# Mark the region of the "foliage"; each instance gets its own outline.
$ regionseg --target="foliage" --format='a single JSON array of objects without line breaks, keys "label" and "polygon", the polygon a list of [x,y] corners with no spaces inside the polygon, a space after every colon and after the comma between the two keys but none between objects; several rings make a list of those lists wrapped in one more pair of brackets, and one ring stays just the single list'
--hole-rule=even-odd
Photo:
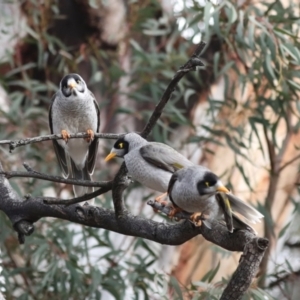
[{"label": "foliage", "polygon": [[[0,66],[0,82],[8,94],[10,105],[8,111],[0,110],[0,139],[15,139],[48,133],[47,108],[63,74],[71,72],[85,72],[88,85],[100,99],[100,107],[109,119],[102,118],[102,126],[107,132],[133,130],[140,131],[177,68],[186,61],[194,46],[192,42],[198,39],[200,33],[203,40],[210,42],[205,55],[207,67],[183,79],[152,134],[155,141],[169,142],[176,129],[188,127],[190,133],[184,142],[194,144],[202,148],[205,155],[214,154],[214,144],[230,149],[235,158],[235,164],[222,175],[234,189],[233,169],[241,173],[249,190],[253,190],[253,177],[245,167],[245,161],[258,168],[262,167],[252,160],[253,150],[258,150],[269,171],[268,193],[264,202],[258,208],[266,214],[265,233],[267,237],[279,238],[287,232],[275,234],[272,214],[278,177],[283,170],[283,155],[293,135],[299,132],[300,117],[299,93],[300,87],[299,17],[296,12],[299,6],[296,1],[284,6],[281,1],[256,5],[247,1],[239,7],[234,0],[223,1],[216,6],[210,2],[184,1],[171,18],[166,15],[157,1],[146,1],[142,6],[134,1],[128,2],[126,23],[131,25],[120,45],[108,45],[101,37],[101,30],[92,21],[94,15],[105,6],[105,1],[80,1],[75,5],[89,21],[84,26],[84,33],[76,37],[77,30],[65,34],[60,22],[63,8],[56,0],[47,1],[27,0],[21,6],[26,19],[25,36],[3,60]],[[220,292],[217,284],[210,285],[210,281],[214,276],[214,270],[201,281],[185,289],[175,278],[159,273],[156,262],[160,253],[158,247],[150,242],[134,238],[125,238],[118,242],[114,233],[83,227],[58,220],[44,220],[36,224],[35,234],[29,238],[24,246],[19,246],[7,219],[2,214],[0,242],[2,246],[3,273],[7,298],[22,299],[49,299],[58,295],[63,299],[98,299],[108,293],[117,299],[131,298],[138,299],[167,298],[182,299],[185,292],[192,299],[214,299]],[[39,143],[20,148],[10,155],[6,148],[1,148],[1,161],[6,169],[20,169],[24,160],[40,172],[52,174],[59,173],[51,146],[47,143]],[[212,121],[200,125],[200,131],[192,124],[191,115],[198,102],[199,96],[221,77],[224,81],[224,99],[208,99],[207,118]],[[32,179],[11,181],[21,194],[31,193],[38,195],[56,192],[57,197],[72,189],[68,187]],[[112,175],[99,161],[94,177],[98,180],[105,180]],[[126,69],[122,64],[124,57],[119,48],[124,47],[129,51],[130,69]],[[263,299],[266,292],[254,288],[250,293],[253,299]],[[97,204],[106,207],[112,207],[109,195],[105,195]],[[127,102],[123,105],[115,105],[124,95]],[[118,117],[125,116],[126,121],[119,124]],[[127,85],[125,89],[120,83],[125,78]],[[267,276],[265,264],[262,272]],[[290,199],[291,203],[297,204],[297,200]],[[127,192],[128,203],[131,194]],[[220,285],[225,285],[225,278]]]}]

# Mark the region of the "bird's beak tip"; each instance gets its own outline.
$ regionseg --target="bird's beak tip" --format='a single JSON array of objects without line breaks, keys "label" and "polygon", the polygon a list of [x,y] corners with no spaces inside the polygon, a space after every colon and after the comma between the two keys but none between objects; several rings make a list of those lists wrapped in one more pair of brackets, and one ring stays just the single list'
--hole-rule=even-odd
[{"label": "bird's beak tip", "polygon": [[116,153],[111,153],[107,155],[104,161],[106,162],[114,158],[115,156],[116,158]]},{"label": "bird's beak tip", "polygon": [[220,192],[226,193],[230,193],[230,192],[225,186],[221,186],[217,188],[217,191]]},{"label": "bird's beak tip", "polygon": [[72,89],[73,89],[78,85],[75,83],[70,83],[68,86]]}]

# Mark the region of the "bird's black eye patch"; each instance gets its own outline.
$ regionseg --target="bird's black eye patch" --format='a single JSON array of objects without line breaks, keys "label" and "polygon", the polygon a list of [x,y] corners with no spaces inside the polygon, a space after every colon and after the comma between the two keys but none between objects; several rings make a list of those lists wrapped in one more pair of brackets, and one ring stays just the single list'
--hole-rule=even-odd
[{"label": "bird's black eye patch", "polygon": [[209,172],[207,172],[204,174],[203,181],[206,187],[207,186],[213,186],[217,183],[218,179],[217,175],[213,174],[215,173]]},{"label": "bird's black eye patch", "polygon": [[114,148],[117,149],[121,150],[125,150],[125,152],[128,152],[128,147],[129,145],[127,141],[126,142],[123,138],[118,140],[117,140],[115,144],[114,143]]},{"label": "bird's black eye patch", "polygon": [[204,178],[197,183],[197,188],[200,195],[204,195],[208,192],[207,190],[208,188],[213,186],[218,182],[218,178],[215,174],[210,172],[206,172],[203,177]]},{"label": "bird's black eye patch", "polygon": [[80,83],[81,81],[81,79],[78,74],[72,73],[67,75],[62,79],[61,84],[61,85],[64,89],[64,87],[68,87],[68,83],[69,79],[73,79],[77,82],[75,83]]}]

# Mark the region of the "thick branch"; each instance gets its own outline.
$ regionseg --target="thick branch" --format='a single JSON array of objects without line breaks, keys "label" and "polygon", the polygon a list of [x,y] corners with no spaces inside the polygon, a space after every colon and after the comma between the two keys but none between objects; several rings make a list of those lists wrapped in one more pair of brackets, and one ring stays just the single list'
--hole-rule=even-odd
[{"label": "thick branch", "polygon": [[[227,287],[224,291],[221,299],[240,299],[247,289],[256,273],[269,240],[258,238],[251,232],[246,230],[241,230],[230,233],[225,226],[216,221],[211,221],[211,229],[206,227],[203,222],[202,227],[196,227],[188,221],[181,222],[174,225],[156,222],[155,221],[132,215],[125,210],[122,199],[117,203],[122,204],[119,208],[119,213],[115,213],[115,211],[87,205],[83,206],[77,205],[62,206],[56,205],[48,205],[44,204],[45,198],[39,197],[36,198],[28,197],[24,200],[19,197],[12,188],[4,175],[0,175],[0,210],[4,211],[11,221],[18,234],[20,243],[24,243],[26,235],[31,235],[34,229],[33,223],[44,217],[53,217],[62,219],[92,227],[102,228],[122,234],[144,238],[163,244],[174,245],[178,245],[183,243],[201,233],[208,240],[230,251],[244,251],[238,267]],[[153,201],[148,204],[169,214],[170,207],[161,205]],[[123,164],[119,173],[122,178],[126,177],[122,172],[126,172],[126,168]],[[113,184],[114,189],[122,188],[128,184],[124,182],[119,186],[115,186],[115,181]],[[186,213],[181,213],[175,217],[190,217]],[[0,171],[2,171],[2,167],[0,163]],[[122,189],[119,193],[122,196]],[[120,183],[119,178],[117,183]]]},{"label": "thick branch", "polygon": [[[50,206],[43,203],[44,198],[40,197],[35,198],[29,197],[24,200],[17,195],[10,185],[7,179],[2,175],[0,175],[0,208],[10,219],[15,229],[18,233],[20,242],[24,242],[25,235],[30,235],[33,231],[33,223],[44,217],[54,217],[85,225],[92,227],[102,228],[123,234],[140,237],[155,241],[159,243],[174,245],[180,244],[195,236],[200,233],[199,229],[192,226],[189,222],[173,225],[156,222],[126,213],[122,215],[122,218],[117,218],[113,210],[104,209],[99,207],[74,205],[64,206],[54,205]],[[2,169],[0,164],[0,171]]]},{"label": "thick branch", "polygon": [[[60,134],[54,134],[50,135],[40,136],[37,137],[29,138],[18,140],[4,140],[0,141],[0,146],[3,145],[9,144],[10,153],[11,152],[16,148],[27,145],[28,144],[34,143],[51,140],[58,140],[62,139],[62,135]],[[117,139],[123,136],[124,136],[124,134],[120,134],[102,133],[95,133],[95,137],[103,139]],[[75,134],[70,134],[70,139],[75,138],[87,138],[90,136],[86,133],[77,133]]]},{"label": "thick branch", "polygon": [[[267,239],[257,237],[253,232],[245,230],[236,230],[231,234],[224,226],[217,222],[219,221],[214,221],[210,229],[206,227],[204,223],[199,228],[204,238],[230,251],[243,251],[238,267],[224,291],[220,299],[221,300],[241,299],[244,294],[248,289],[251,284],[253,278],[254,278],[258,271],[260,263],[268,246],[269,242]],[[170,206],[165,206],[158,202],[151,200],[147,203],[154,208],[168,215],[173,208]],[[183,211],[176,214],[176,218],[189,219],[191,214]]]},{"label": "thick branch", "polygon": [[[134,216],[128,213],[124,209],[121,218],[116,216],[115,211],[92,206],[68,205],[70,206],[50,205],[44,204],[44,198],[40,197],[28,197],[24,200],[17,195],[10,185],[7,179],[2,175],[0,175],[0,208],[10,219],[16,231],[21,235],[30,235],[33,231],[33,227],[29,225],[44,217],[54,217],[85,225],[92,227],[102,228],[123,234],[140,237],[164,244],[175,245],[181,244],[195,236],[200,234],[224,248],[233,251],[242,251],[244,247],[254,235],[250,232],[238,231],[232,234],[228,232],[225,226],[221,225],[217,222],[212,223],[212,230],[203,225],[200,227],[196,227],[189,222],[181,222],[174,225],[161,223],[146,219],[138,216]],[[0,171],[3,169],[0,164]]]},{"label": "thick branch", "polygon": [[221,300],[230,300],[234,299],[237,300],[241,299],[244,294],[247,290],[251,284],[252,280],[257,273],[259,268],[260,263],[268,246],[269,242],[267,239],[259,238],[253,238],[245,247],[243,254],[241,257],[238,268],[233,275],[229,283],[225,289],[220,299]]},{"label": "thick branch", "polygon": [[[245,230],[238,230],[234,231],[234,234],[230,233],[227,229],[224,224],[221,223],[217,220],[214,221],[210,220],[210,224],[212,222],[213,226],[210,228],[206,227],[202,221],[202,225],[199,228],[204,238],[230,251],[243,251],[245,245],[257,237],[253,232]],[[167,215],[169,215],[173,207],[170,205],[165,206],[156,201],[150,200],[146,203],[158,211],[159,211]],[[183,211],[176,213],[174,217],[178,219],[183,219],[190,220],[191,213]]]},{"label": "thick branch", "polygon": [[125,205],[123,199],[123,193],[125,189],[126,189],[130,182],[127,176],[127,169],[124,161],[123,163],[115,177],[114,181],[113,182],[112,194],[114,206],[116,217],[120,217],[124,215],[126,211]]}]

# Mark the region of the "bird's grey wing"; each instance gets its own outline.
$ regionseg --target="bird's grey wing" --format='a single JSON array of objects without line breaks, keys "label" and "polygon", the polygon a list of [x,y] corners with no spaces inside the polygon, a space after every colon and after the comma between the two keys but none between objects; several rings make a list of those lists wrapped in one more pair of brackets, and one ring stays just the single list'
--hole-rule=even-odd
[{"label": "bird's grey wing", "polygon": [[178,176],[176,172],[171,176],[168,186],[168,190],[167,191],[169,198],[172,203],[174,207],[178,207],[177,206],[173,200],[171,195],[173,187],[178,178]]},{"label": "bird's grey wing", "polygon": [[227,193],[226,196],[228,197],[231,207],[233,211],[238,213],[245,217],[249,222],[254,223],[260,222],[260,219],[264,217],[262,214],[253,207],[243,201],[236,196],[231,193]]},{"label": "bird's grey wing", "polygon": [[152,142],[145,145],[140,148],[140,153],[143,158],[149,163],[157,167],[173,173],[177,170],[194,165],[186,158],[175,150],[169,146],[161,143]]},{"label": "bird's grey wing", "polygon": [[[89,149],[87,161],[87,169],[90,174],[92,174],[94,170],[96,160],[98,149],[99,140],[98,138],[94,138],[89,147]],[[92,98],[93,96],[93,100],[97,115],[97,131],[95,132],[99,132],[100,122],[100,110],[95,98],[93,94],[90,91]]]},{"label": "bird's grey wing", "polygon": [[[66,154],[64,149],[59,144],[56,140],[54,140],[52,141],[56,156],[58,161],[64,177],[68,177],[69,173],[68,167]],[[54,95],[52,98],[48,116],[49,118],[49,125],[51,133],[52,134],[54,133],[53,130],[52,116],[52,112],[53,104],[57,95],[58,94],[54,94]]]},{"label": "bird's grey wing", "polygon": [[218,193],[216,196],[216,200],[221,208],[223,212],[225,221],[228,231],[232,233],[233,231],[233,218],[232,213],[227,196],[225,193]]}]

